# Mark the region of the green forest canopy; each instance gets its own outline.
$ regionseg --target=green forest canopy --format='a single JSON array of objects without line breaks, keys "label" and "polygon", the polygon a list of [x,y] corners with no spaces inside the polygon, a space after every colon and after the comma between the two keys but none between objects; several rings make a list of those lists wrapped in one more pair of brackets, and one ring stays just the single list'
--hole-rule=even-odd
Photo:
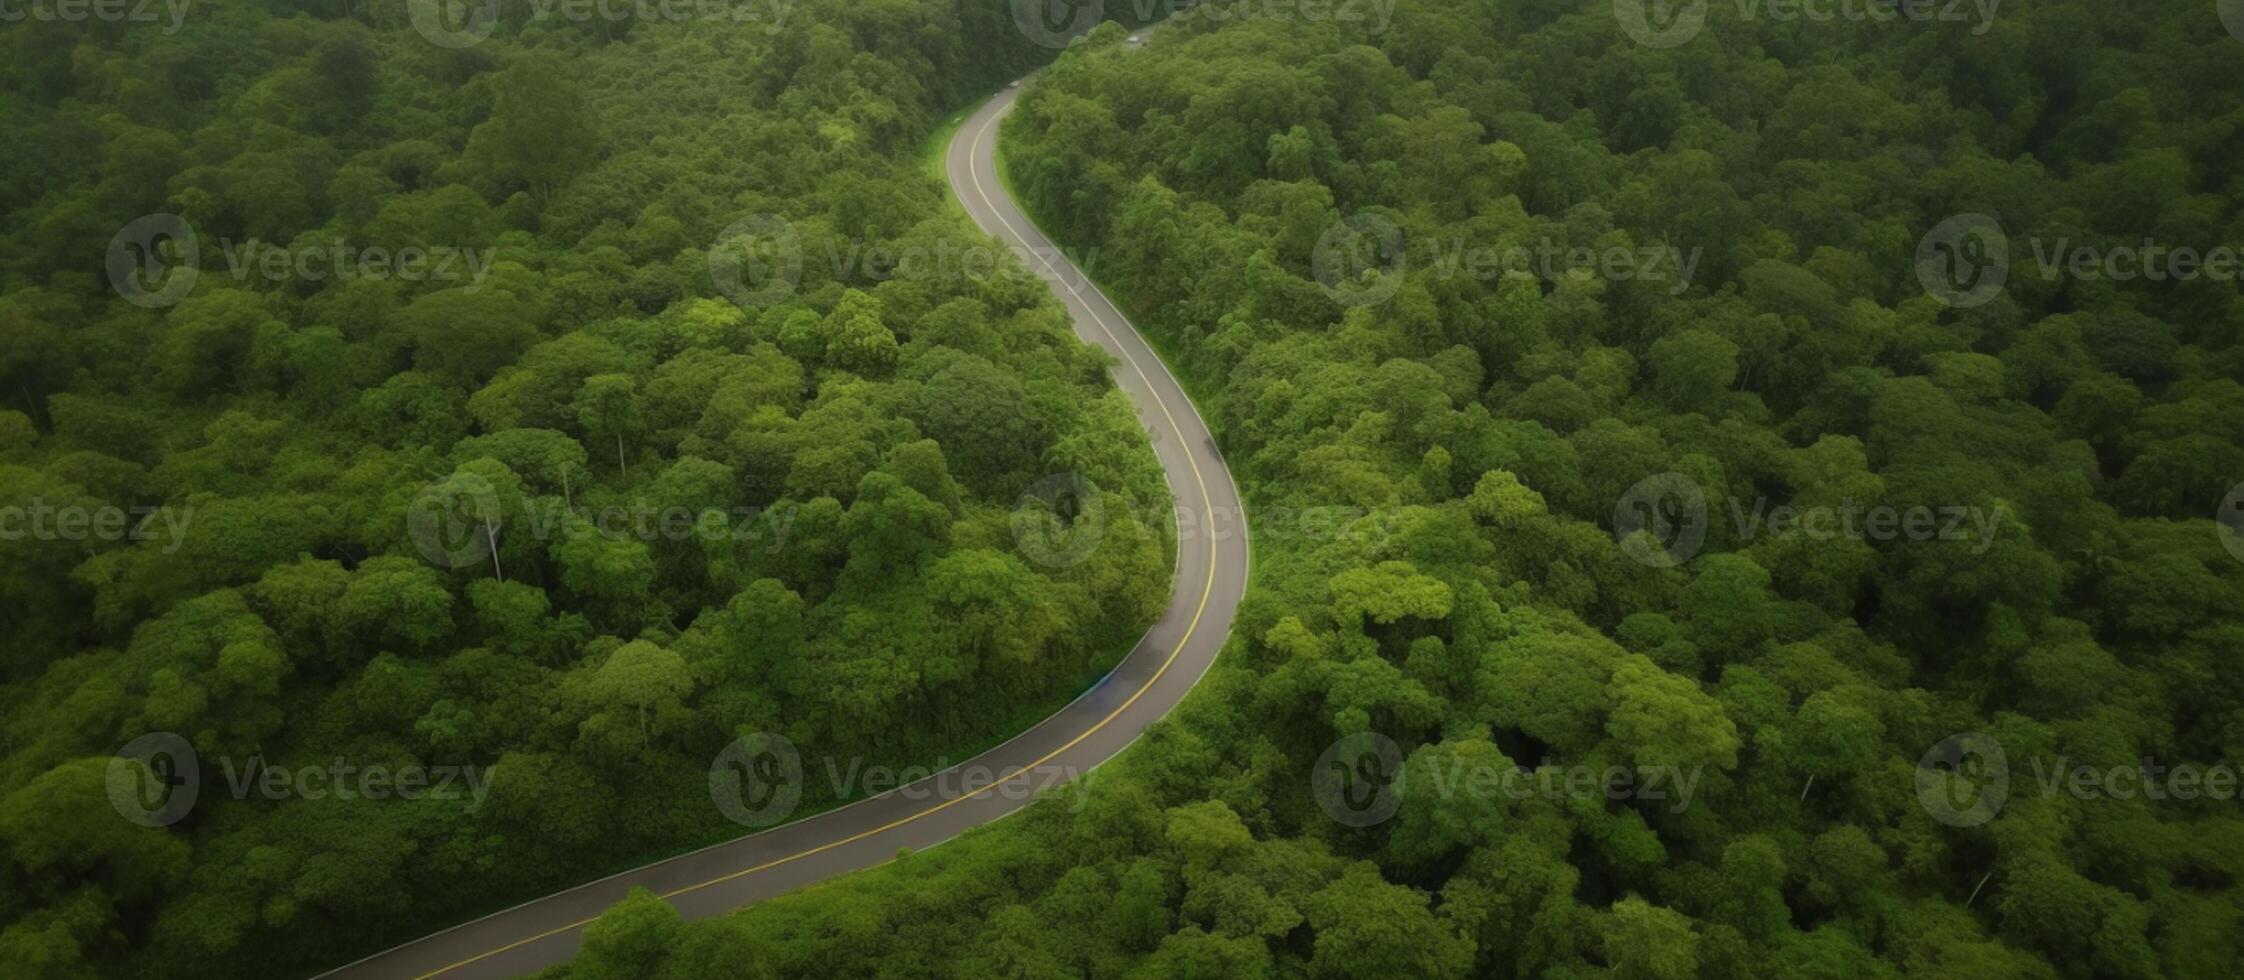
[{"label": "green forest canopy", "polygon": [[[1001,11],[827,2],[793,8],[785,31],[711,23],[510,22],[471,48],[431,45],[397,7],[199,2],[175,37],[138,24],[12,23],[0,37],[0,113],[13,148],[1,183],[0,508],[164,513],[148,536],[10,534],[0,546],[0,972],[12,977],[304,975],[487,911],[744,830],[710,804],[710,761],[738,734],[777,731],[808,756],[921,766],[1003,739],[1077,694],[1134,642],[1165,602],[1169,566],[1167,491],[1134,412],[1037,279],[875,269],[861,252],[955,254],[986,247],[920,166],[921,143],[938,118],[1045,57]],[[331,763],[473,768],[488,799],[232,798],[227,772]],[[124,820],[104,792],[108,756],[152,731],[183,735],[204,761],[201,798],[181,822],[156,831]],[[1008,516],[1021,493],[1054,473],[1080,475],[1107,497],[1100,549],[1078,564],[1041,563],[1018,546]],[[201,273],[171,305],[141,305],[105,277],[104,250],[132,221],[175,213],[194,231]],[[789,230],[804,263],[792,281],[712,268],[723,231],[758,214]],[[348,248],[347,268],[412,249],[456,255],[453,275],[337,276],[331,258]],[[428,537],[468,509],[464,541]],[[836,791],[814,781],[802,808],[831,804]]]},{"label": "green forest canopy", "polygon": [[[1016,187],[1063,241],[1100,247],[1105,282],[1191,379],[1258,514],[1364,513],[1352,534],[1257,523],[1255,582],[1229,651],[1184,707],[1095,780],[1083,808],[1049,806],[890,867],[692,926],[642,894],[591,927],[574,975],[2225,976],[2244,966],[2244,834],[2235,800],[2084,799],[2040,790],[2033,766],[2244,763],[2244,569],[2210,519],[2244,471],[2243,317],[2233,282],[2127,283],[2037,272],[2028,242],[2239,244],[2240,50],[2205,3],[2042,2],[1973,27],[1739,18],[1717,3],[1701,36],[1670,50],[1636,44],[1600,1],[1398,6],[1393,22],[1180,24],[1139,52],[1106,27],[1028,90],[1007,140]],[[0,346],[0,496],[193,511],[175,541],[0,544],[0,609],[15,628],[0,673],[0,961],[35,976],[296,972],[730,828],[698,807],[706,758],[743,729],[909,762],[1009,731],[1010,719],[947,712],[946,692],[995,684],[1032,713],[1125,643],[1159,601],[1160,536],[1123,527],[1084,565],[1044,569],[1008,554],[1003,507],[1043,472],[1078,470],[1137,507],[1162,495],[1138,429],[1034,280],[935,283],[826,276],[816,261],[787,301],[741,311],[710,282],[708,249],[735,217],[782,214],[817,257],[827,244],[963,238],[913,156],[933,120],[1040,59],[995,3],[813,4],[779,33],[714,25],[508,25],[472,49],[434,49],[391,16],[214,5],[176,38],[35,24],[10,27],[1,107],[21,163],[0,178]],[[163,833],[120,822],[100,790],[104,756],[152,728],[188,732],[204,752],[482,763],[495,774],[485,807],[213,802]],[[221,255],[183,303],[144,311],[104,282],[99,249],[129,220],[170,209],[207,239],[495,248],[479,289],[230,279]],[[797,507],[788,546],[704,550],[507,525],[495,562],[434,565],[408,532],[422,492],[474,476],[512,520],[611,501]],[[1699,774],[1690,802],[1575,794],[1517,799],[1407,791],[1459,769],[1669,767]],[[1960,214],[1997,216],[2014,242],[2010,282],[1969,308],[1928,296],[1914,258],[1928,231]],[[1393,818],[1356,827],[1319,808],[1312,774],[1330,747],[1372,733],[1400,744],[1407,779]],[[1424,257],[1453,245],[1693,256],[1690,277],[1460,275]],[[2008,750],[2013,792],[1991,820],[1947,820],[1918,794],[1927,751],[1974,730]],[[1964,539],[1811,538],[1732,520],[1765,504],[1977,514]],[[1039,596],[1037,671],[1025,672],[908,573],[1006,574],[948,594]],[[1705,538],[1669,567],[1615,530],[1633,488],[1668,473],[1702,495]],[[1331,275],[1329,230],[1348,221],[1398,235],[1406,261],[1353,283]]]},{"label": "green forest canopy", "polygon": [[[1718,2],[1695,41],[1663,50],[1633,42],[1603,3],[1402,4],[1392,24],[1275,22],[1167,27],[1142,51],[1105,27],[1027,90],[1006,136],[1013,183],[1063,242],[1100,248],[1103,281],[1191,377],[1258,514],[1329,505],[1357,507],[1387,531],[1319,538],[1256,522],[1256,581],[1226,655],[1182,708],[1094,781],[1086,806],[1046,806],[906,862],[692,925],[640,894],[596,924],[569,976],[863,975],[1054,976],[2199,977],[2244,970],[2244,815],[2237,801],[2045,792],[2037,766],[2234,767],[2244,760],[2244,565],[2211,519],[2244,472],[2244,313],[2233,281],[2126,282],[2038,272],[2028,245],[2244,244],[2242,48],[2204,3],[2035,3],[1976,27],[1739,18]],[[1422,256],[1448,244],[1697,252],[1694,278],[1448,274]],[[1467,765],[1491,771],[1668,766],[1703,776],[1689,804],[1578,793],[1524,797],[1420,790]],[[2011,236],[2013,275],[1989,302],[1964,308],[1927,295],[1912,253],[1950,215],[1996,215]],[[1391,737],[1408,757],[1394,817],[1360,827],[1336,820],[1312,798],[1322,752],[1359,732]],[[1710,516],[1695,554],[1670,568],[1616,539],[1616,504],[1662,473],[1698,488]],[[1989,534],[1812,537],[1734,521],[1762,504],[1976,513]],[[2009,756],[2010,797],[1988,820],[1920,798],[1921,761],[1962,732],[1983,732]],[[1416,251],[1385,278],[1318,276],[1319,241],[1358,215],[1374,215]]]}]

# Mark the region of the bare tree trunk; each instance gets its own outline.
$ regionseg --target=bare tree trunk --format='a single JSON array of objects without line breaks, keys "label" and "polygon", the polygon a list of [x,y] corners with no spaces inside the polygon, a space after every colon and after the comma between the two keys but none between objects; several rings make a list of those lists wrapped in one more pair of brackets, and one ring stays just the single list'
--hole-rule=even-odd
[{"label": "bare tree trunk", "polygon": [[495,528],[487,518],[486,523],[486,535],[490,553],[494,566],[494,573],[499,582],[504,583],[503,571],[497,550]]}]

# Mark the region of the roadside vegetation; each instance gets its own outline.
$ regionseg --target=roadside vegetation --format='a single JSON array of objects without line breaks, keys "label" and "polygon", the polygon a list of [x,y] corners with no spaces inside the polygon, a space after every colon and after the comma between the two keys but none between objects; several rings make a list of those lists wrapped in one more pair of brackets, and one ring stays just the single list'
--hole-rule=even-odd
[{"label": "roadside vegetation", "polygon": [[[643,894],[608,913],[564,976],[1624,977],[2203,977],[2244,968],[2244,823],[2232,782],[2244,748],[2244,551],[2213,520],[2244,473],[2244,309],[2233,279],[2048,274],[2039,259],[2063,242],[2107,254],[2149,240],[2206,251],[2244,241],[2242,47],[2205,3],[2037,3],[1972,26],[1743,20],[1717,2],[1701,37],[1670,49],[1638,44],[1602,3],[1402,4],[1391,27],[1290,22],[1168,27],[1141,52],[1104,26],[1026,92],[1006,133],[1011,179],[1060,241],[1100,248],[1102,281],[1194,383],[1255,514],[1256,581],[1225,656],[1184,706],[1096,779],[1084,806],[1043,805],[927,855],[691,925]],[[1391,814],[1362,821],[1317,799],[1334,747],[1391,739],[1403,777]],[[2229,774],[2229,796],[2083,791],[2070,773],[2148,767]],[[2008,233],[2009,282],[1973,296],[1985,266],[1923,268],[1918,252],[1983,259],[1986,239],[1935,237],[1950,217],[1993,216]],[[1458,775],[1522,773],[1590,788],[1477,790]],[[1655,796],[1595,778],[1615,769],[1696,779]],[[1286,518],[1323,506],[1361,517],[1326,535]],[[1932,526],[1865,523],[1876,511],[1931,514]],[[1498,263],[1443,267],[1458,248],[1494,250]],[[1778,507],[1857,520],[1768,523]]]},{"label": "roadside vegetation", "polygon": [[[1005,11],[807,1],[773,23],[582,24],[511,19],[480,44],[440,48],[408,24],[405,5],[196,3],[176,37],[136,24],[11,24],[0,35],[0,117],[12,148],[0,185],[0,509],[0,878],[0,973],[12,978],[297,976],[645,860],[746,832],[711,804],[711,763],[737,735],[776,731],[818,765],[925,766],[998,741],[1073,697],[1139,637],[1168,594],[1167,491],[1135,415],[1044,288],[963,224],[918,155],[934,121],[1050,55],[1022,40]],[[200,800],[175,824],[130,823],[108,793],[113,752],[154,732],[177,733],[201,758]],[[1106,500],[1100,548],[1079,562],[1021,547],[1015,502],[1053,473],[1083,476]],[[446,799],[347,799],[330,784],[267,790],[266,772],[351,768],[471,770]],[[177,214],[199,248],[199,277],[171,302],[140,262],[179,262],[180,235],[125,254],[132,294],[103,252],[136,218]],[[762,252],[712,266],[730,224],[761,213]],[[885,267],[873,254],[953,257],[949,266]],[[833,803],[836,788],[813,778],[797,812]],[[454,256],[449,266],[391,264],[408,250]],[[111,510],[143,533],[96,533]]]}]

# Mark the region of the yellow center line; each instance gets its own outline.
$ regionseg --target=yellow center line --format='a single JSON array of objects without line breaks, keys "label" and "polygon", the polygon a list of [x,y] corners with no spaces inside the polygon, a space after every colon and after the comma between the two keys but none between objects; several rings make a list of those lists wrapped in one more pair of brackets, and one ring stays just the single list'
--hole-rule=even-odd
[{"label": "yellow center line", "polygon": [[[982,790],[969,792],[878,827],[773,860],[658,895],[666,900],[776,867],[871,837],[942,811],[1027,774],[1111,724],[1159,682],[1193,637],[1210,599],[1218,561],[1211,536],[1207,576],[1196,609],[1184,633],[1148,681],[1099,722],[1008,777],[999,779]],[[1162,413],[1183,452],[1203,502],[1203,512],[1212,514],[1213,505],[1202,473],[1173,413],[1145,370],[1099,314],[1096,306],[1075,289],[1048,256],[1038,254],[1038,259],[1053,274],[1056,283],[1074,297],[1144,383],[1149,396]],[[998,111],[977,131],[967,146],[970,183],[992,215],[1031,254],[1038,251],[1028,247],[1029,238],[1013,226],[984,191],[976,168],[974,149],[1003,113]],[[597,916],[572,922],[486,951],[421,975],[416,980],[431,978],[547,938],[585,927],[597,920]]]}]

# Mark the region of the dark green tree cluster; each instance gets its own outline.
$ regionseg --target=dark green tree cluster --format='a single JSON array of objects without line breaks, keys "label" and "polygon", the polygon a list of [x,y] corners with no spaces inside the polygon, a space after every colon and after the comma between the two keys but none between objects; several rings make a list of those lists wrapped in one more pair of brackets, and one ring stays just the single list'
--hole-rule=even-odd
[{"label": "dark green tree cluster", "polygon": [[[1006,135],[1013,182],[1060,239],[1101,248],[1103,279],[1192,379],[1257,513],[1336,504],[1384,518],[1334,537],[1258,521],[1254,586],[1224,658],[1184,707],[1093,782],[1086,805],[1055,803],[900,865],[695,925],[639,895],[604,918],[569,976],[801,976],[1116,977],[2200,977],[2244,971],[2244,812],[2230,799],[2046,792],[2044,767],[2236,766],[2244,756],[2244,570],[2212,519],[2244,471],[2244,306],[2234,281],[2044,276],[2033,244],[2234,246],[2244,241],[2244,49],[2203,2],[2006,4],[1990,26],[1747,18],[1716,2],[1699,37],[1671,50],[1637,44],[1602,1],[1403,4],[1383,33],[1364,23],[1179,23],[1139,50],[1105,27],[1027,91]],[[1312,770],[1327,745],[1365,731],[1391,736],[1408,758],[1398,812],[1366,828],[1335,821],[1312,798]],[[2009,284],[1984,305],[1951,307],[1920,282],[1913,253],[1944,218],[1993,215],[2012,241]],[[1447,272],[1429,256],[1456,247],[1699,250],[1693,278]],[[1444,773],[1672,765],[1703,776],[1691,799],[1435,791]],[[1737,523],[1763,500],[1795,507],[1964,509],[1995,524],[1961,537],[1776,534]],[[1705,542],[1673,568],[1616,539],[1616,507],[1641,480],[1675,472],[1705,495]],[[1920,795],[1926,756],[1951,735],[1974,730],[2005,748],[2010,796],[1991,820],[1959,819]],[[1408,253],[1353,280],[1317,276],[1320,240],[1358,214],[1398,230]]]},{"label": "dark green tree cluster", "polygon": [[[986,247],[922,169],[922,143],[937,118],[1047,55],[1021,38],[1002,7],[790,3],[783,31],[764,20],[600,25],[510,19],[478,46],[443,49],[413,30],[403,4],[198,3],[177,37],[140,24],[17,23],[0,32],[0,115],[12,146],[0,182],[0,508],[164,509],[148,536],[8,532],[0,551],[0,976],[298,976],[498,907],[741,831],[710,800],[711,759],[743,732],[781,732],[806,756],[898,766],[957,760],[1066,702],[1130,647],[1163,604],[1170,566],[1165,485],[1132,409],[1034,277],[860,261],[862,253],[941,255]],[[257,759],[270,766],[474,767],[487,775],[488,799],[237,798],[231,784]],[[128,822],[106,795],[105,757],[151,731],[183,735],[202,756],[200,801],[180,823],[153,829]],[[144,309],[112,290],[103,251],[127,222],[158,211],[183,216],[199,243],[200,277],[177,305]],[[1042,565],[1011,526],[1015,499],[1051,473],[1076,473],[1107,496],[1099,551],[1077,565]],[[763,256],[736,285],[771,302],[735,304],[710,260],[724,228],[757,213],[791,224],[799,276]],[[449,248],[492,256],[476,277],[340,276],[326,263],[336,248]],[[253,259],[262,248],[322,257],[274,277]],[[811,780],[802,811],[835,802],[829,782]]]}]

